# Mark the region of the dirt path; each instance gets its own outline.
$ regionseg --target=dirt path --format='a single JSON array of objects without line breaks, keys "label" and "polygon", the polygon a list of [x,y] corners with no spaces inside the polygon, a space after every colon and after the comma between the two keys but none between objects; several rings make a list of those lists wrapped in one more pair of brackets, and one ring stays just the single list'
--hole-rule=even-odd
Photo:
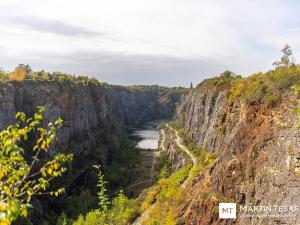
[{"label": "dirt path", "polygon": [[[193,164],[193,168],[197,166],[197,160],[195,156],[190,152],[186,146],[182,144],[182,138],[178,135],[178,131],[173,128],[167,124],[166,126],[174,132],[176,136],[175,142],[183,151],[187,153],[189,157],[190,157]],[[150,206],[150,208],[146,210],[134,221],[132,225],[142,225],[143,222],[149,217],[149,213],[151,209],[152,206]],[[162,129],[161,132],[162,136],[162,140],[160,144],[160,149],[163,151],[165,151],[165,146],[164,146],[166,134],[165,136],[165,130]],[[188,176],[185,180],[180,186],[180,187],[185,188],[190,177],[191,177],[191,173],[190,172]],[[152,167],[155,168],[155,165]],[[154,174],[154,170],[153,168],[153,172]]]},{"label": "dirt path", "polygon": [[[178,146],[185,152],[188,154],[191,159],[191,160],[193,164],[193,168],[195,168],[197,165],[197,160],[195,156],[190,152],[186,146],[182,144],[182,138],[178,135],[178,131],[173,128],[167,124],[166,126],[169,128],[175,133],[176,137],[175,141]],[[189,174],[187,178],[185,180],[181,185],[182,188],[185,188],[189,180],[189,179],[192,175],[189,171]]]},{"label": "dirt path", "polygon": [[186,146],[182,144],[182,138],[178,135],[178,131],[173,128],[167,124],[167,128],[168,127],[173,131],[174,131],[176,135],[176,139],[175,140],[177,145],[184,151],[188,154],[191,159],[193,163],[194,168],[197,164],[197,160],[195,156],[194,157],[193,153],[190,152]]},{"label": "dirt path", "polygon": [[[182,138],[178,135],[178,131],[173,128],[167,124],[166,126],[170,129],[175,133],[176,137],[175,141],[178,146],[190,157],[193,164],[193,168],[197,166],[197,160],[195,156],[190,152],[186,146],[182,144]],[[142,225],[143,222],[149,217],[149,213],[151,209],[152,206],[150,206],[150,208],[146,210],[134,221],[132,225]],[[162,140],[160,144],[160,149],[163,151],[165,151],[164,142],[165,144],[165,130],[162,129],[161,132],[162,136]],[[188,176],[185,180],[180,186],[180,187],[185,188],[189,180],[189,179],[192,175],[190,172]],[[155,164],[154,167],[155,169]]]}]

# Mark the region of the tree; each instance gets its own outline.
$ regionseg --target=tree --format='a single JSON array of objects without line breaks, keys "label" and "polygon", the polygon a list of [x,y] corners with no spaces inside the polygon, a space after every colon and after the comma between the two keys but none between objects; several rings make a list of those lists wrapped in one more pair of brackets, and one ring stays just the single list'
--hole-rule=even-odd
[{"label": "tree", "polygon": [[280,59],[280,60],[274,62],[273,65],[276,67],[274,68],[279,68],[286,67],[284,68],[295,66],[295,62],[291,48],[289,45],[285,44],[285,45],[281,51],[283,55],[282,56]]},{"label": "tree", "polygon": [[238,76],[233,72],[228,70],[226,70],[224,71],[224,72],[220,74],[221,77],[228,78],[234,78]]},{"label": "tree", "polygon": [[0,82],[3,81],[7,81],[8,77],[8,76],[2,68],[0,66]]},{"label": "tree", "polygon": [[9,75],[9,80],[16,81],[20,81],[24,80],[26,73],[25,69],[22,67],[16,67],[14,71],[12,71]]},{"label": "tree", "polygon": [[30,74],[28,73],[32,72],[31,66],[27,64],[19,64],[19,66],[17,67],[22,68],[25,70],[26,74]]},{"label": "tree", "polygon": [[[25,114],[20,112],[16,114],[16,124],[8,126],[5,130],[0,131],[0,225],[7,225],[16,220],[21,216],[26,217],[27,213],[32,197],[47,194],[57,196],[64,191],[63,187],[53,191],[48,191],[50,181],[57,177],[60,177],[66,170],[64,164],[72,159],[72,154],[57,153],[47,161],[40,159],[42,154],[47,152],[53,142],[56,140],[57,128],[61,126],[63,121],[59,119],[54,122],[44,126],[42,122],[43,119],[44,107],[38,107],[38,111],[35,113],[33,118],[26,118]],[[22,147],[24,143],[29,142],[28,138],[33,136],[36,137],[31,153],[32,157],[29,157],[30,151]]]}]

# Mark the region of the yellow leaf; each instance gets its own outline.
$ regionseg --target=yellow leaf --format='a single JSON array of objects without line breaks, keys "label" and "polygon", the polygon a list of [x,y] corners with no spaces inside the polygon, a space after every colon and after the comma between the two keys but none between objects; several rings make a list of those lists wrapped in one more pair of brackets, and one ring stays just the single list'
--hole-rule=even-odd
[{"label": "yellow leaf", "polygon": [[10,196],[11,193],[9,187],[5,186],[4,189],[5,194],[9,196]]},{"label": "yellow leaf", "polygon": [[59,167],[60,166],[59,163],[54,163],[53,166],[56,171]]},{"label": "yellow leaf", "polygon": [[21,210],[21,216],[26,217],[27,217],[28,213],[26,207],[23,207]]},{"label": "yellow leaf", "polygon": [[0,225],[10,225],[10,223],[8,219],[6,218],[2,218],[4,219],[0,219]]},{"label": "yellow leaf", "polygon": [[51,175],[53,171],[51,168],[48,168],[47,171],[49,175]]},{"label": "yellow leaf", "polygon": [[43,177],[46,177],[47,176],[43,168],[41,171]]}]

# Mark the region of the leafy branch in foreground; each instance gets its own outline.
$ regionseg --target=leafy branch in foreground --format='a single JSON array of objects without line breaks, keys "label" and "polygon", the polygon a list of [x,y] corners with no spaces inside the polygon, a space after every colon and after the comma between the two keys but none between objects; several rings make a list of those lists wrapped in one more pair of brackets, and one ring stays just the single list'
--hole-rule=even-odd
[{"label": "leafy branch in foreground", "polygon": [[[42,122],[43,119],[44,107],[38,107],[38,111],[35,113],[33,118],[27,118],[25,114],[20,112],[16,114],[16,124],[8,126],[5,130],[0,131],[0,224],[9,224],[17,219],[21,216],[26,217],[28,209],[31,207],[30,202],[33,196],[43,195],[48,194],[57,196],[65,190],[61,188],[54,191],[48,191],[49,182],[55,178],[61,176],[66,170],[65,163],[72,160],[73,155],[58,153],[44,163],[40,158],[42,153],[47,153],[51,145],[56,139],[57,130],[63,123],[62,119],[58,119],[53,123],[44,126]],[[31,152],[26,152],[22,145],[32,133],[37,139]],[[25,155],[27,156],[32,154],[31,160],[25,159]]]}]

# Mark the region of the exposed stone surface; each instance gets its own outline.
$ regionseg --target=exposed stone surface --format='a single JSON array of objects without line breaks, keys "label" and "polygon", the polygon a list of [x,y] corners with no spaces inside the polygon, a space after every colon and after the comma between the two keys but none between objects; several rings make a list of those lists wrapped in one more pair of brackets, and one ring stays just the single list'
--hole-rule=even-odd
[{"label": "exposed stone surface", "polygon": [[176,138],[175,133],[171,130],[167,128],[165,130],[166,137],[165,152],[167,155],[171,163],[171,171],[175,171],[177,170],[184,165],[187,164],[188,158],[184,152],[180,150],[180,149],[177,145],[175,140]]},{"label": "exposed stone surface", "polygon": [[[202,85],[187,95],[178,106],[176,114],[176,120],[178,124],[185,132],[191,141],[198,146],[217,153],[219,157],[211,168],[200,173],[193,182],[188,195],[179,220],[181,224],[191,224],[195,225],[214,224],[300,224],[300,214],[289,218],[243,218],[239,210],[239,205],[266,205],[300,205],[300,175],[295,173],[299,168],[300,149],[299,142],[300,133],[297,127],[296,116],[292,110],[297,104],[297,99],[291,95],[285,96],[282,102],[273,108],[261,103],[247,105],[237,98],[231,103],[228,99],[229,88],[210,85]],[[222,220],[218,218],[218,202],[236,202],[238,209],[238,220]]]},{"label": "exposed stone surface", "polygon": [[35,111],[37,106],[45,106],[46,110],[45,117],[46,121],[53,121],[60,116],[64,121],[64,125],[59,132],[58,137],[59,142],[56,147],[63,149],[71,149],[75,154],[86,155],[95,150],[99,143],[109,142],[110,145],[114,144],[117,146],[109,146],[113,149],[118,147],[119,140],[105,140],[111,138],[120,138],[126,126],[134,126],[145,121],[154,119],[167,117],[173,114],[175,103],[179,96],[176,96],[172,99],[160,92],[128,90],[122,87],[117,87],[109,89],[97,86],[84,86],[67,83],[61,84],[57,82],[42,82],[27,81],[19,83],[15,82],[6,84],[0,84],[0,129],[4,128],[8,125],[14,122],[15,112],[22,111],[31,116]]},{"label": "exposed stone surface", "polygon": [[[69,151],[74,153],[73,167],[70,174],[64,177],[63,184],[78,189],[82,189],[90,185],[89,171],[94,163],[100,163],[105,166],[110,164],[112,154],[117,154],[120,149],[120,144],[122,137],[126,134],[125,130],[129,127],[135,126],[148,120],[159,119],[172,116],[175,107],[175,103],[179,98],[181,94],[173,93],[167,93],[157,90],[142,89],[137,90],[121,87],[110,87],[74,85],[74,83],[66,82],[62,83],[49,81],[26,81],[22,82],[11,82],[4,84],[0,84],[0,130],[13,123],[16,112],[20,111],[24,112],[28,115],[33,115],[37,106],[45,106],[46,110],[45,115],[45,123],[52,122],[60,116],[64,121],[64,126],[58,131],[58,142],[50,149],[49,154],[53,154],[58,151]],[[42,214],[40,206],[38,212]]]}]

